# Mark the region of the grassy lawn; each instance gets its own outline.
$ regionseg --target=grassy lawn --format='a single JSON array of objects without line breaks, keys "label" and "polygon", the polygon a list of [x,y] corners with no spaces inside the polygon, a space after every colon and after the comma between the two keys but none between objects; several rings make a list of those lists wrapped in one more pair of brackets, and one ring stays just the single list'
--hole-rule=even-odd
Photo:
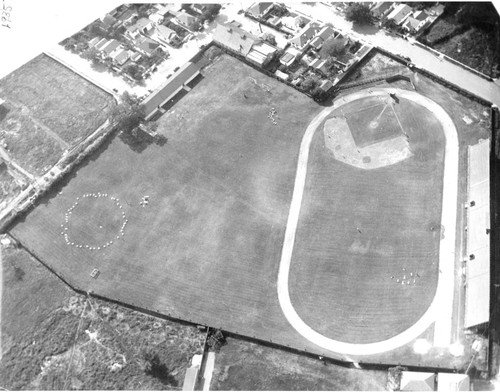
[{"label": "grassy lawn", "polygon": [[182,385],[185,370],[193,354],[200,353],[204,337],[197,329],[158,319],[92,298],[88,300],[84,297],[74,293],[37,261],[33,259],[24,250],[10,248],[3,251],[2,341],[3,357],[0,366],[1,387],[9,389],[40,389],[44,390],[59,389],[140,389],[153,390],[177,388]]},{"label": "grassy lawn", "polygon": [[[169,140],[163,146],[152,144],[139,153],[118,137],[113,140],[76,172],[58,195],[58,189],[12,229],[12,233],[39,257],[56,269],[78,287],[179,318],[265,338],[279,339],[288,344],[303,344],[302,338],[295,333],[281,313],[276,294],[277,271],[292,190],[300,141],[311,119],[322,109],[307,97],[228,56],[222,56],[204,71],[204,78],[166,114],[158,120],[158,131]],[[122,237],[105,249],[91,251],[67,245],[60,231],[66,212],[83,193],[102,192],[118,198],[129,221]],[[80,214],[81,227],[98,229],[100,212],[90,205],[83,209],[74,209],[70,224]],[[88,276],[94,267],[102,272],[97,280]],[[142,207],[139,203],[144,195],[150,196],[148,207]],[[272,107],[276,110],[276,126],[268,116]],[[72,229],[70,234],[76,243],[82,234]],[[263,82],[271,88],[269,93],[262,87]]]},{"label": "grassy lawn", "polygon": [[344,367],[288,352],[234,339],[227,339],[227,345],[223,346],[215,358],[215,367],[210,390],[306,390],[381,391],[386,390],[387,376],[385,371],[359,370]]},{"label": "grassy lawn", "polygon": [[108,117],[110,111],[114,104],[113,98],[108,94],[64,66],[47,56],[42,54],[0,80],[0,96],[8,101],[22,105],[28,110],[28,114],[48,127],[67,143],[71,144],[84,137],[100,126]]},{"label": "grassy lawn", "polygon": [[[400,163],[374,170],[360,170],[337,161],[330,150],[326,149],[322,129],[318,129],[312,143],[304,196],[298,227],[290,276],[291,299],[297,311],[312,328],[334,339],[357,343],[369,343],[391,337],[414,324],[427,309],[433,299],[437,282],[438,255],[440,232],[444,135],[440,125],[430,112],[410,101],[403,99],[393,107],[409,138],[412,157]],[[377,102],[376,98],[367,97],[350,103],[334,111],[332,115],[341,116],[342,112],[363,113]],[[365,118],[368,123],[378,116],[371,112],[371,118]]]},{"label": "grassy lawn", "polygon": [[8,154],[13,160],[30,173],[36,175],[42,175],[56,163],[61,156],[63,151],[60,145],[49,136],[46,132],[33,122],[29,115],[23,110],[11,106],[10,109],[4,118],[0,122],[0,140],[6,144]]}]

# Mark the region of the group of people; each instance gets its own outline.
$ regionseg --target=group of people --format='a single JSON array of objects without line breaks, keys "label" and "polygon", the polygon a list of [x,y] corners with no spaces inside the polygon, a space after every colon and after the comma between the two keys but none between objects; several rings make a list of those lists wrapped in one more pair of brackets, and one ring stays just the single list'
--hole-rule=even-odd
[{"label": "group of people", "polygon": [[[106,248],[112,245],[114,241],[110,240],[103,244],[96,246],[88,244],[81,244],[77,243],[70,239],[69,232],[69,221],[74,209],[79,205],[80,197],[77,197],[75,203],[70,207],[68,209],[65,214],[65,224],[60,225],[62,229],[61,234],[63,236],[67,245],[72,246],[76,248],[83,248],[94,251],[98,251]],[[125,212],[123,211],[123,207],[120,203],[118,198],[111,196],[110,198],[107,193],[102,193],[98,192],[96,193],[89,193],[82,195],[82,198],[101,198],[101,197],[105,198],[109,197],[122,212],[122,224],[120,228],[120,231],[116,238],[119,239],[124,236],[125,232],[125,228],[128,222]],[[100,229],[105,228],[101,225],[98,225]]]},{"label": "group of people", "polygon": [[269,118],[271,119],[273,124],[276,125],[277,125],[277,122],[275,118],[274,117],[277,113],[275,108],[273,107],[272,107],[269,112],[268,117]]},{"label": "group of people", "polygon": [[396,276],[391,276],[391,280],[395,280],[396,283],[404,285],[409,285],[411,284],[416,285],[417,279],[421,276],[417,273],[410,272],[408,273],[405,268],[402,269],[403,273],[403,277],[402,278],[394,277]]}]

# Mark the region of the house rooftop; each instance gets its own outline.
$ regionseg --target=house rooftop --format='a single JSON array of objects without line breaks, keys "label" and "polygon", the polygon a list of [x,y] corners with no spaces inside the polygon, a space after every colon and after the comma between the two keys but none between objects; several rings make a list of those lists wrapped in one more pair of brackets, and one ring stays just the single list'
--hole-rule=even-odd
[{"label": "house rooftop", "polygon": [[418,19],[416,20],[422,21],[428,18],[429,15],[424,11],[422,10],[418,11],[417,11],[413,14],[413,18]]},{"label": "house rooftop", "polygon": [[132,9],[127,9],[121,14],[116,18],[121,21],[125,21],[131,18],[132,17],[136,16],[136,11]]},{"label": "house rooftop", "polygon": [[252,34],[246,31],[241,29],[230,23],[228,23],[223,25],[219,23],[216,28],[213,36],[214,40],[236,52],[238,52],[246,56],[250,51],[252,47],[255,43],[260,42],[260,39]]},{"label": "house rooftop", "polygon": [[158,43],[151,39],[143,36],[140,36],[134,40],[134,43],[137,48],[140,49],[145,52],[149,55],[153,55],[154,51],[158,49],[159,45]]},{"label": "house rooftop", "polygon": [[262,16],[270,10],[270,7],[274,4],[270,2],[263,2],[261,3],[256,3],[249,7],[248,12],[249,12],[253,15],[258,16]]},{"label": "house rooftop", "polygon": [[103,51],[108,56],[121,45],[121,42],[114,39],[112,39],[105,45],[99,50]]},{"label": "house rooftop", "polygon": [[405,4],[400,4],[386,17],[389,19],[393,19],[397,24],[401,23],[401,22],[405,17],[407,15],[412,11],[412,8]]},{"label": "house rooftop", "polygon": [[292,42],[298,46],[299,48],[303,48],[316,34],[319,30],[319,26],[315,23],[311,23],[307,25],[302,29],[292,38],[291,42]]}]

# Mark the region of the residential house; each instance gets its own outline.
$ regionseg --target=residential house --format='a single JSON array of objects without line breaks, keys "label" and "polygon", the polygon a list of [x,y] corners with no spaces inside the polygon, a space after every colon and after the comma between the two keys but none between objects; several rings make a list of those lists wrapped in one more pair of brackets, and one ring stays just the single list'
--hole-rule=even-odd
[{"label": "residential house", "polygon": [[256,18],[264,18],[272,9],[274,5],[273,3],[268,2],[264,2],[262,3],[256,3],[249,7],[247,11],[248,13]]},{"label": "residential house", "polygon": [[246,57],[247,60],[261,67],[267,64],[275,55],[278,49],[258,37],[242,29],[236,23],[227,23],[223,25],[221,24],[217,24],[213,37],[213,39],[221,45],[233,51]]},{"label": "residential house", "polygon": [[153,23],[150,19],[146,18],[140,18],[136,23],[126,29],[125,36],[128,38],[132,40],[136,39],[142,34],[147,35],[152,32],[154,28]]},{"label": "residential house", "polygon": [[152,39],[164,45],[170,45],[174,39],[178,38],[178,37],[175,31],[167,27],[162,25],[157,25],[151,35]]},{"label": "residential house", "polygon": [[277,16],[274,16],[267,21],[271,26],[273,26],[274,28],[278,28],[280,27],[282,23],[281,18]]},{"label": "residential house", "polygon": [[[109,41],[109,40],[105,38],[101,38],[98,42],[93,45],[98,51],[102,51],[101,50]],[[94,41],[94,40],[95,39],[91,40]]]},{"label": "residential house", "polygon": [[443,13],[445,9],[445,5],[443,4],[438,4],[428,9],[428,13],[434,16],[439,16]]},{"label": "residential house", "polygon": [[276,76],[281,79],[285,81],[287,81],[289,79],[289,75],[279,70],[276,70],[275,73]]},{"label": "residential house", "polygon": [[119,47],[119,48],[110,54],[109,58],[110,57],[116,65],[121,66],[127,62],[130,56],[129,52],[122,47]]},{"label": "residential house", "polygon": [[325,41],[330,37],[335,35],[335,31],[329,26],[324,26],[319,32],[311,41],[309,45],[314,48],[314,49],[319,50]]},{"label": "residential house", "polygon": [[193,30],[193,29],[198,22],[198,18],[195,17],[185,12],[179,12],[176,14],[176,18],[175,18],[178,23],[184,27],[188,28],[189,30]]},{"label": "residential house", "polygon": [[101,19],[101,28],[107,31],[111,30],[113,28],[120,23],[117,19],[109,14],[107,14],[102,18]]},{"label": "residential house", "polygon": [[306,54],[306,55],[301,58],[301,63],[307,66],[308,67],[310,67],[312,63],[316,61],[317,59],[317,58]]},{"label": "residential house", "polygon": [[191,4],[190,7],[191,9],[200,14],[203,14],[207,9],[207,4],[198,4],[194,3],[196,4]]},{"label": "residential house", "polygon": [[214,40],[223,46],[246,57],[251,50],[254,44],[260,41],[258,37],[238,27],[232,23],[227,23],[223,25],[218,23],[213,36]]},{"label": "residential house", "polygon": [[326,60],[324,60],[317,58],[319,59],[314,59],[309,65],[309,67],[323,74],[323,75],[327,75],[328,71],[327,63]]},{"label": "residential house", "polygon": [[321,29],[317,23],[311,22],[302,29],[290,40],[291,44],[301,51],[307,49],[308,44]]},{"label": "residential house", "polygon": [[413,33],[417,33],[422,29],[429,24],[429,15],[423,11],[418,11],[413,14],[414,15],[409,16],[403,24],[402,27],[407,30]]},{"label": "residential house", "polygon": [[249,61],[261,67],[265,66],[270,61],[271,61],[277,52],[277,48],[264,41],[259,41],[254,44],[249,52],[246,57]]},{"label": "residential house", "polygon": [[148,57],[150,57],[154,54],[162,50],[159,44],[155,41],[147,37],[141,36],[140,36],[134,40],[133,44],[136,50],[140,53]]},{"label": "residential house", "polygon": [[154,23],[158,25],[159,25],[163,23],[165,19],[164,16],[161,15],[156,13],[150,14],[148,18]]},{"label": "residential house", "polygon": [[120,47],[121,43],[121,42],[114,39],[108,40],[103,43],[99,42],[95,47],[101,54],[104,58],[109,57],[114,51]]},{"label": "residential house", "polygon": [[126,10],[116,18],[119,24],[126,25],[124,26],[129,25],[133,23],[136,18],[138,17],[137,12],[133,9],[128,9]]},{"label": "residential house", "polygon": [[295,32],[307,24],[306,19],[300,16],[286,16],[281,18],[281,24],[287,29],[293,32]]},{"label": "residential house", "polygon": [[142,57],[143,56],[139,53],[134,51],[129,51],[129,57],[131,61],[135,62],[139,61]]},{"label": "residential house", "polygon": [[373,16],[380,19],[384,18],[392,9],[393,5],[393,3],[389,2],[379,2],[375,4],[371,10]]},{"label": "residential house", "polygon": [[397,25],[401,25],[405,20],[411,13],[413,10],[412,8],[405,4],[399,4],[399,5],[395,7],[393,11],[387,16],[387,19],[390,19],[394,21]]},{"label": "residential house", "polygon": [[98,37],[94,37],[94,38],[90,40],[88,44],[90,48],[91,47],[95,47],[96,46],[98,42],[102,41],[105,38]]},{"label": "residential house", "polygon": [[323,80],[323,81],[319,86],[319,88],[325,92],[328,92],[333,86],[332,82],[329,80]]},{"label": "residential house", "polygon": [[296,60],[297,58],[298,57],[287,51],[281,56],[279,60],[280,64],[285,65],[283,66],[290,67]]}]

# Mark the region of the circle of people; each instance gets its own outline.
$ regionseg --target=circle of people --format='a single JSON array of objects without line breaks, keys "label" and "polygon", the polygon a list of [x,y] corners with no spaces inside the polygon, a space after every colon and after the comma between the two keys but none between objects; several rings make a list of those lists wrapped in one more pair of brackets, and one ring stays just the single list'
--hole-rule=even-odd
[{"label": "circle of people", "polygon": [[[65,214],[65,223],[61,225],[62,230],[61,234],[64,238],[67,245],[72,246],[76,248],[84,248],[93,251],[98,251],[106,248],[112,245],[114,241],[110,240],[105,243],[98,246],[94,246],[90,244],[80,244],[75,242],[70,239],[68,225],[72,214],[74,209],[79,205],[80,197],[77,197],[75,202],[72,206],[68,208]],[[106,193],[96,192],[98,193],[88,193],[81,196],[83,198],[108,198],[121,210],[123,210],[123,207],[120,203],[117,197],[110,196]],[[128,222],[128,220],[124,211],[122,211],[122,220],[123,222],[120,228],[120,232],[116,237],[117,240],[124,236],[125,232],[125,228]],[[99,227],[103,228],[101,224]]]}]

